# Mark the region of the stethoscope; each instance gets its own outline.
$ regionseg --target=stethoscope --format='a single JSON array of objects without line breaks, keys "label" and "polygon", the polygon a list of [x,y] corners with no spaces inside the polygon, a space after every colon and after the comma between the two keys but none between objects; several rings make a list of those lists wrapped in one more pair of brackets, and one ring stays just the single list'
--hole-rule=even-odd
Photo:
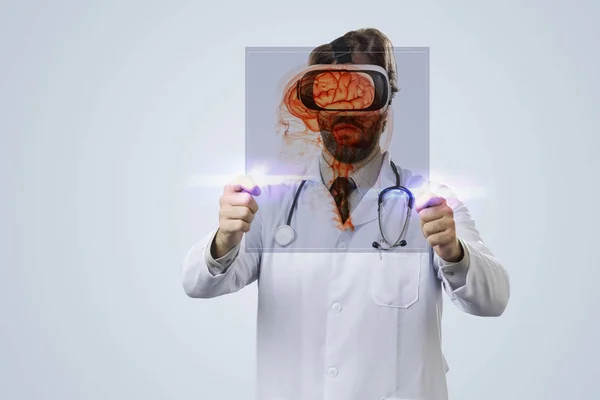
[{"label": "stethoscope", "polygon": [[[410,216],[414,201],[414,197],[411,191],[405,187],[401,186],[400,175],[395,164],[390,160],[391,167],[396,179],[395,186],[391,186],[384,189],[378,194],[378,203],[377,207],[379,230],[380,230],[381,240],[372,242],[372,247],[384,250],[388,250],[399,246],[404,247],[407,243],[405,239],[410,219]],[[408,198],[406,213],[402,230],[398,238],[395,242],[391,243],[386,238],[382,228],[381,212],[381,208],[386,196],[391,194],[394,191],[402,191]],[[307,182],[304,179],[300,184],[295,193],[292,205],[288,213],[286,224],[278,227],[275,233],[275,240],[278,245],[285,247],[294,241],[296,234],[294,230],[291,226],[291,222],[295,208],[296,208],[300,192]]]}]

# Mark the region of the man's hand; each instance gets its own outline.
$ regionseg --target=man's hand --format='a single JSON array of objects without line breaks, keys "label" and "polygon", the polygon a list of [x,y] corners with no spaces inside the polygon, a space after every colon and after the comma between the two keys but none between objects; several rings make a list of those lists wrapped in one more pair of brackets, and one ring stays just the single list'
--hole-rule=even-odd
[{"label": "man's hand", "polygon": [[457,262],[461,261],[464,255],[464,250],[457,237],[454,218],[452,209],[447,203],[445,198],[435,195],[430,192],[426,192],[416,199],[415,207],[420,217],[422,232],[439,257],[448,262]]},{"label": "man's hand", "polygon": [[258,209],[258,206],[253,196],[257,196],[261,193],[260,189],[249,176],[241,176],[225,186],[224,191],[220,199],[219,222],[219,226],[211,252],[214,258],[220,258],[226,254],[241,241],[244,233],[249,231],[252,222]]}]

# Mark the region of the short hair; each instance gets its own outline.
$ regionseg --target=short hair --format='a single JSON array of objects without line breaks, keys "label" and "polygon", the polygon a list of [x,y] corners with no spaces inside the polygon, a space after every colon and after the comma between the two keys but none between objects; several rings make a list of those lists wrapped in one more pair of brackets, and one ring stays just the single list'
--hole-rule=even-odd
[{"label": "short hair", "polygon": [[[352,53],[365,53],[369,58],[373,64],[381,67],[386,70],[391,85],[392,97],[399,91],[397,80],[396,65],[392,44],[389,38],[376,28],[365,28],[348,32],[341,37],[345,45],[350,49]],[[329,43],[317,47],[309,54],[309,65],[324,64],[333,64],[335,60],[332,45]]]}]

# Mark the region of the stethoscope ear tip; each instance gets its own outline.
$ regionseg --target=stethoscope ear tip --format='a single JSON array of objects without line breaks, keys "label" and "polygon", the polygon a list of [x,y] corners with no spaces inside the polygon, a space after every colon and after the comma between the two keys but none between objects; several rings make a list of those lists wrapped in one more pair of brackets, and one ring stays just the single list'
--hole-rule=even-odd
[{"label": "stethoscope ear tip", "polygon": [[[388,250],[390,249],[383,248],[381,245],[381,243],[375,241],[372,243],[372,247],[378,249]],[[399,244],[399,246],[404,247],[407,245],[407,241],[405,240],[401,240]],[[394,247],[396,246],[391,246]]]}]

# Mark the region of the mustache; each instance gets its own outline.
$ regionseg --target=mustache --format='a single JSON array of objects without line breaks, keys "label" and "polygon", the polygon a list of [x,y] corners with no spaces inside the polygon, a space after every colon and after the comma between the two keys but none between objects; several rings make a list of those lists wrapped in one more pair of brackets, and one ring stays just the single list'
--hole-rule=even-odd
[{"label": "mustache", "polygon": [[356,117],[342,116],[338,117],[337,117],[333,120],[331,125],[334,126],[338,124],[349,124],[354,126],[358,128],[363,128],[363,125],[358,121],[357,121]]}]

